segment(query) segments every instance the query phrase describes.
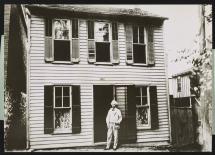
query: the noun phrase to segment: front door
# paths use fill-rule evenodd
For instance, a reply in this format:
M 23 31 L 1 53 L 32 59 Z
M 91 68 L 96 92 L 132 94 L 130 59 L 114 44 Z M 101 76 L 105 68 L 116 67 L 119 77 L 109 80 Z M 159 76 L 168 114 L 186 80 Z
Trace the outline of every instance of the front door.
M 118 103 L 118 107 L 120 110 L 122 114 L 122 118 L 121 127 L 119 133 L 119 144 L 131 142 L 136 142 L 136 110 L 135 93 L 134 86 L 119 86 L 101 85 L 97 85 L 95 86 L 94 87 L 94 142 L 106 142 L 107 135 L 106 118 L 109 109 L 110 109 L 111 105 L 111 101 L 112 101 L 114 97 Z
M 107 135 L 106 118 L 108 111 L 111 106 L 111 104 L 110 104 L 113 98 L 113 86 L 107 85 L 97 85 L 93 87 L 94 93 L 94 142 L 106 142 Z

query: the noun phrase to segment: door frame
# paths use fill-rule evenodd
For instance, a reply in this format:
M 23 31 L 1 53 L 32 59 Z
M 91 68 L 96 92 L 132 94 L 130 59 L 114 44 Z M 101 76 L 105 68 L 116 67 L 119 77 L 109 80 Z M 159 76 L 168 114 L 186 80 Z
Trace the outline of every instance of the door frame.
M 94 133 L 95 129 L 94 122 L 95 124 L 94 120 L 95 114 L 95 109 L 94 104 L 95 106 L 94 101 L 94 86 L 113 86 L 113 90 L 114 92 L 114 87 L 117 86 L 127 86 L 136 85 L 133 83 L 125 83 L 127 84 L 119 83 L 99 83 L 97 84 L 92 84 L 92 90 L 91 88 L 92 92 L 92 105 L 93 111 L 92 109 L 93 113 L 93 132 L 92 130 L 93 134 L 92 143 L 94 145 L 103 145 L 107 143 L 105 142 L 95 142 L 95 135 Z M 144 83 L 143 85 L 145 85 Z
M 92 97 L 93 112 L 93 129 L 92 133 L 93 131 L 93 136 L 92 143 L 95 145 L 102 145 L 106 144 L 106 140 L 103 142 L 95 142 L 95 120 L 94 122 L 95 114 L 95 104 L 94 100 L 95 102 L 94 95 L 94 86 L 110 86 L 114 87 L 114 85 L 112 84 L 102 83 L 98 83 L 100 84 L 93 84 L 92 87 L 92 95 L 93 99 Z M 114 90 L 113 88 L 112 92 L 113 94 L 113 90 Z

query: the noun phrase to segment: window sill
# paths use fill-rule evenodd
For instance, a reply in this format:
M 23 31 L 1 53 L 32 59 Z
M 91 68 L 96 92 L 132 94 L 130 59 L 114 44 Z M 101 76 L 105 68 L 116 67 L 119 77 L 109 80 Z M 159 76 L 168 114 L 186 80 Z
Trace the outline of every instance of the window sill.
M 70 61 L 53 61 L 52 64 L 74 64 Z
M 53 133 L 54 135 L 59 134 L 72 134 L 72 129 L 68 129 L 66 130 L 55 130 Z
M 151 126 L 147 126 L 143 127 L 137 127 L 137 130 L 147 130 L 151 129 Z
M 138 63 L 134 63 L 130 65 L 137 66 L 150 66 L 148 64 Z
M 114 65 L 110 62 L 96 62 L 93 64 L 98 65 L 105 65 L 112 66 Z

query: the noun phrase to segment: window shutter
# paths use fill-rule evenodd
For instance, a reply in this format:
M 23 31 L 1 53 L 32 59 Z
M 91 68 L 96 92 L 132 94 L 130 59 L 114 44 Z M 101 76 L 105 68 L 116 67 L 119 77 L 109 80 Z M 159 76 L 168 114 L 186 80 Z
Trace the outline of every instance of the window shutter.
M 127 126 L 128 131 L 127 129 L 128 138 L 129 142 L 136 142 L 137 138 L 136 129 L 136 103 L 135 98 L 136 100 L 135 93 L 135 88 L 132 84 L 132 86 L 128 86 L 127 96 L 128 98 L 127 109 L 128 107 L 127 111 L 128 111 L 127 115 L 127 119 L 128 123 L 127 121 L 128 127 Z
M 81 116 L 80 101 L 80 86 L 72 86 L 72 133 L 80 133 L 81 131 Z
M 150 105 L 151 111 L 151 128 L 154 129 L 158 129 L 159 125 L 158 115 L 158 111 L 157 96 L 157 90 L 156 86 L 150 86 L 150 103 L 151 107 Z
M 126 60 L 128 64 L 132 64 L 133 62 L 133 34 L 132 25 L 130 24 L 126 24 L 125 26 L 126 40 Z
M 79 62 L 79 56 L 80 58 L 79 50 L 80 52 L 79 47 L 79 24 L 78 19 L 72 19 L 71 21 L 72 25 L 71 23 L 72 27 L 72 44 L 71 42 L 72 46 L 72 52 L 71 50 L 72 54 L 71 52 L 72 59 L 71 57 L 72 62 L 76 62 L 75 63 Z
M 147 27 L 147 47 L 148 59 L 148 63 L 149 65 L 153 65 L 155 64 L 154 51 L 154 30 L 153 26 L 149 26 L 151 27 Z
M 118 42 L 118 25 L 115 21 L 113 24 L 112 22 L 112 54 L 113 58 L 112 59 L 112 63 L 119 63 L 119 57 Z
M 44 132 L 45 134 L 49 134 L 53 132 L 54 128 L 53 123 L 53 86 L 45 86 L 44 89 Z
M 94 22 L 92 21 L 88 21 L 88 62 L 91 63 L 95 63 L 96 59 L 96 53 L 95 49 L 96 50 L 95 46 L 94 31 Z
M 45 44 L 44 42 L 45 46 L 45 50 L 44 48 L 45 52 L 45 61 L 48 62 L 52 62 L 54 59 L 52 45 L 52 19 L 46 18 L 45 21 Z

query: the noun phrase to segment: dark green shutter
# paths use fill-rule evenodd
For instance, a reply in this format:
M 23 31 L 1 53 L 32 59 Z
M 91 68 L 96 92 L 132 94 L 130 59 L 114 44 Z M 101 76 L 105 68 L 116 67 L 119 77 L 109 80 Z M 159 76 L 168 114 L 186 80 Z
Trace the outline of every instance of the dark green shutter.
M 45 56 L 45 61 L 48 62 L 52 62 L 54 59 L 53 51 L 52 46 L 52 19 L 48 18 L 46 18 L 45 21 L 45 37 L 44 35 L 45 39 L 44 38 L 45 43 L 44 41 L 45 46 L 44 50 Z
M 80 101 L 80 86 L 72 86 L 72 133 L 80 133 L 81 131 L 81 116 Z
M 87 25 L 88 29 L 88 62 L 91 63 L 95 63 L 96 59 L 96 50 L 95 46 L 94 31 L 94 22 L 92 21 L 88 21 L 88 27 Z
M 53 132 L 54 128 L 53 123 L 53 86 L 45 86 L 44 89 L 44 132 L 45 134 L 49 134 Z
M 157 96 L 157 87 L 155 86 L 151 86 L 149 87 L 150 91 L 150 100 L 151 116 L 151 128 L 154 129 L 158 129 L 159 127 L 158 113 L 158 109 Z
M 148 26 L 147 29 L 147 45 L 148 59 L 148 63 L 149 65 L 153 65 L 155 64 L 154 51 L 154 30 L 153 26 Z
M 128 141 L 131 142 L 136 142 L 137 138 L 136 123 L 136 103 L 135 90 L 135 86 L 131 85 L 133 86 L 128 86 L 127 95 L 128 99 L 127 106 L 127 118 L 126 116 L 127 124 L 128 124 L 127 131 Z
M 125 25 L 126 41 L 126 61 L 128 64 L 132 64 L 133 62 L 133 33 L 132 26 L 131 24 L 127 24 Z
M 72 59 L 71 57 L 72 62 L 77 62 L 75 63 L 79 62 L 80 57 L 79 54 L 80 56 L 79 52 L 80 54 L 79 50 L 80 52 L 79 47 L 79 23 L 78 19 L 72 19 L 71 21 L 72 25 L 71 23 L 72 27 L 72 40 L 71 44 L 72 48 L 71 47 L 72 51 L 71 50 L 72 54 L 71 52 Z

